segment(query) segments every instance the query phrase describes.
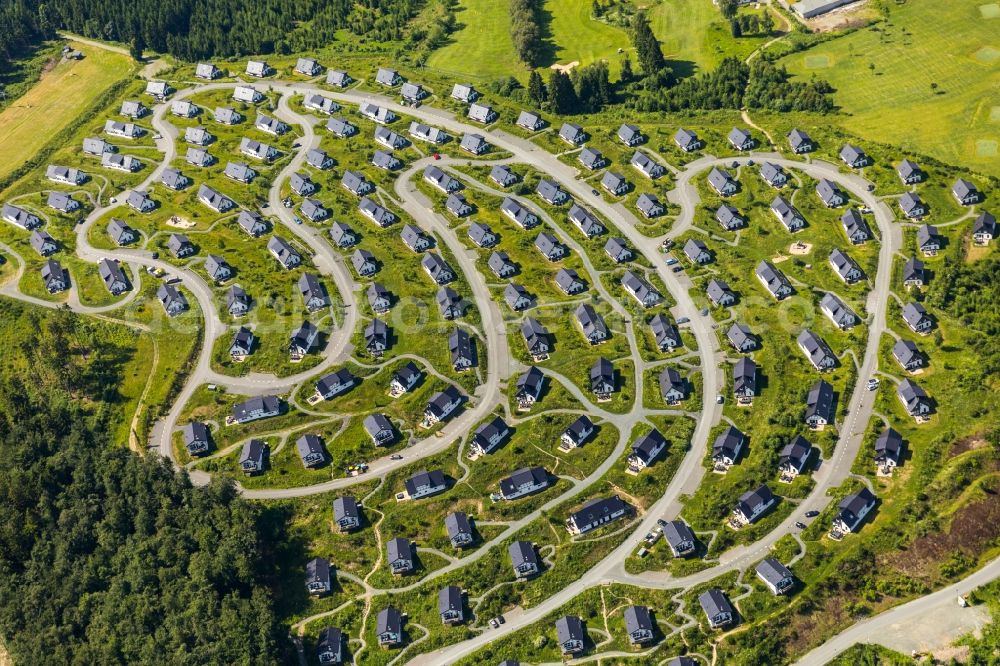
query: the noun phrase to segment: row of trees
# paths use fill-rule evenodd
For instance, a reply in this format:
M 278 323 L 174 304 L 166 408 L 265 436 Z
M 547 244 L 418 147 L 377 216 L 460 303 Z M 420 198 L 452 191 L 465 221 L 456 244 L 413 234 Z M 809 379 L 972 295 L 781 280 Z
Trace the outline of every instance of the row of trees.
M 766 60 L 758 59 L 749 65 L 735 58 L 725 58 L 715 70 L 695 77 L 687 78 L 670 88 L 648 88 L 632 99 L 632 104 L 641 111 L 679 111 L 687 109 L 760 109 L 778 112 L 800 111 L 827 112 L 835 109 L 830 94 L 834 91 L 828 82 L 814 78 L 807 82 L 792 81 L 786 70 Z
M 510 33 L 517 56 L 525 64 L 530 67 L 539 67 L 543 52 L 543 41 L 541 29 L 538 19 L 538 11 L 537 0 L 510 0 L 509 8 L 510 28 Z
M 102 664 L 151 663 L 250 664 L 270 665 L 284 661 L 284 646 L 268 588 L 269 567 L 255 509 L 241 499 L 232 484 L 217 483 L 198 489 L 162 459 L 135 455 L 109 440 L 107 414 L 117 408 L 115 387 L 121 384 L 123 362 L 133 353 L 129 342 L 113 341 L 66 311 L 40 317 L 21 305 L 0 302 L 0 329 L 10 334 L 14 322 L 33 321 L 31 337 L 39 345 L 9 346 L 0 354 L 0 507 L 0 626 L 4 643 L 14 663 Z
M 227 0 L 132 0 L 126 3 L 103 0 L 19 0 L 11 7 L 0 11 L 0 17 L 11 11 L 17 20 L 32 16 L 36 26 L 41 15 L 46 23 L 89 37 L 138 45 L 137 52 L 147 47 L 191 61 L 213 57 L 228 57 L 248 54 L 276 52 L 286 53 L 320 47 L 334 40 L 337 31 L 346 29 L 364 40 L 382 42 L 402 39 L 414 13 L 423 3 L 417 0 L 271 0 L 265 3 L 234 3 Z M 5 40 L 10 30 L 0 30 Z
M 16 57 L 22 54 L 39 40 L 51 36 L 53 27 L 46 11 L 41 11 L 28 0 L 12 0 L 0 4 L 0 72 L 7 71 Z

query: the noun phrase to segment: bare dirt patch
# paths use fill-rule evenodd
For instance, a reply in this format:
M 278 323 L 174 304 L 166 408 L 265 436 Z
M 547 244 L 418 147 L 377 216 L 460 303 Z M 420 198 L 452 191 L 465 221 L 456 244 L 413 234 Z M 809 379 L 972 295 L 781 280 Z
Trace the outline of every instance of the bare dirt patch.
M 786 261 L 790 258 L 789 257 L 784 255 L 779 255 L 772 257 L 771 262 L 775 264 L 781 263 Z
M 560 71 L 564 73 L 568 74 L 576 67 L 580 65 L 579 61 L 573 61 L 567 64 L 558 64 L 558 63 L 550 65 L 550 69 Z
M 810 254 L 813 246 L 811 243 L 807 243 L 800 241 L 795 241 L 789 248 L 789 253 L 793 255 L 801 256 Z
M 861 27 L 871 22 L 876 12 L 868 6 L 867 0 L 861 0 L 810 19 L 799 19 L 814 32 L 827 32 Z
M 956 456 L 969 451 L 983 448 L 988 444 L 981 433 L 977 433 L 960 439 L 955 442 L 950 449 L 948 454 L 949 458 Z
M 171 227 L 186 229 L 194 228 L 195 223 L 185 218 L 184 218 L 175 215 L 170 217 L 166 224 Z

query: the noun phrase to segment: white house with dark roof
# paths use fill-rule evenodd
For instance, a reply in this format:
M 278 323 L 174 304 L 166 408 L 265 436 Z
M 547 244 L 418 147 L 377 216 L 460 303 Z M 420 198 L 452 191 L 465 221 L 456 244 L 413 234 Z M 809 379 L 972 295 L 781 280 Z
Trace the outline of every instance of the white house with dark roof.
M 639 127 L 635 125 L 625 123 L 620 126 L 617 132 L 616 136 L 625 146 L 634 147 L 646 141 Z
M 766 162 L 761 165 L 759 173 L 762 179 L 770 186 L 776 188 L 781 188 L 787 183 L 789 176 L 782 167 L 770 162 Z
M 695 551 L 696 543 L 695 535 L 688 525 L 681 520 L 668 521 L 663 527 L 663 536 L 674 557 L 685 557 Z
M 469 119 L 479 123 L 488 124 L 494 121 L 499 116 L 489 105 L 474 103 L 470 105 L 467 115 Z
M 526 541 L 513 541 L 508 548 L 508 551 L 515 574 L 518 579 L 523 579 L 535 575 L 540 572 L 540 565 L 533 544 Z
M 909 328 L 915 333 L 926 334 L 930 332 L 934 326 L 934 320 L 923 305 L 918 302 L 909 302 L 902 308 L 902 318 Z
M 490 174 L 490 178 L 497 186 L 506 188 L 518 182 L 519 178 L 517 174 L 507 165 L 494 165 Z
M 445 203 L 446 210 L 453 215 L 460 218 L 465 217 L 473 213 L 474 209 L 463 194 L 455 192 L 451 192 L 448 196 Z
M 911 373 L 925 366 L 925 360 L 923 355 L 914 342 L 902 338 L 897 340 L 893 347 L 892 352 L 894 358 L 903 369 Z
M 390 309 L 392 302 L 392 294 L 385 286 L 378 282 L 372 282 L 366 290 L 366 295 L 370 306 L 375 314 L 383 314 Z
M 264 99 L 264 95 L 252 86 L 242 85 L 234 87 L 232 98 L 236 101 L 244 103 L 253 104 L 260 102 Z M 219 120 L 217 113 L 215 118 Z
M 555 624 L 556 634 L 556 641 L 560 649 L 562 655 L 572 655 L 580 653 L 584 651 L 586 634 L 583 624 L 579 617 L 570 615 L 562 617 L 556 620 Z
M 46 170 L 46 178 L 51 181 L 63 184 L 76 186 L 81 184 L 86 180 L 87 176 L 80 170 L 72 167 L 50 164 Z
M 539 400 L 544 386 L 544 374 L 534 366 L 530 366 L 526 371 L 519 376 L 516 382 L 514 397 L 518 404 L 518 409 L 522 411 L 530 409 L 533 404 Z
M 214 157 L 206 150 L 202 148 L 189 147 L 186 152 L 185 160 L 191 165 L 204 168 L 211 165 L 214 161 Z
M 572 535 L 585 534 L 611 522 L 622 518 L 628 513 L 629 507 L 619 496 L 615 495 L 607 498 L 598 498 L 588 501 L 577 511 L 572 513 L 566 522 L 567 531 Z
M 240 143 L 240 152 L 243 154 L 258 160 L 267 161 L 271 160 L 277 157 L 279 153 L 276 149 L 268 145 L 246 137 L 243 137 Z
M 264 221 L 263 217 L 257 212 L 245 210 L 241 210 L 237 218 L 237 223 L 244 232 L 253 237 L 258 237 L 267 231 L 267 225 Z
M 368 218 L 378 226 L 384 228 L 391 225 L 396 219 L 396 215 L 375 202 L 367 196 L 360 198 L 359 205 L 359 210 L 361 214 Z
M 126 100 L 122 102 L 120 109 L 120 115 L 134 119 L 142 118 L 148 111 L 147 107 L 144 106 L 140 100 Z
M 192 255 L 196 252 L 195 246 L 185 234 L 171 233 L 168 238 L 166 245 L 167 248 L 175 258 L 183 258 Z
M 404 485 L 409 499 L 417 499 L 442 492 L 447 489 L 447 482 L 442 471 L 438 470 L 432 470 L 430 471 L 422 470 L 417 472 L 407 479 Z M 441 393 L 455 392 L 454 387 L 450 387 Z
M 316 186 L 311 179 L 308 173 L 302 172 L 293 172 L 289 178 L 289 185 L 292 192 L 300 196 L 305 196 L 311 194 L 315 191 Z
M 580 125 L 573 123 L 566 122 L 561 127 L 559 131 L 559 138 L 570 145 L 575 146 L 581 145 L 587 138 L 587 134 Z
M 635 151 L 630 160 L 630 164 L 648 178 L 654 180 L 662 176 L 665 172 L 665 167 L 651 158 L 640 150 Z
M 987 211 L 982 211 L 975 221 L 972 228 L 972 237 L 975 244 L 980 245 L 987 245 L 997 237 L 997 224 L 995 216 L 991 213 Z
M 819 335 L 809 329 L 804 329 L 797 338 L 797 343 L 800 349 L 814 367 L 821 372 L 833 369 L 837 364 L 837 359 L 828 345 Z
M 675 144 L 682 150 L 686 152 L 691 152 L 701 147 L 702 143 L 695 132 L 683 128 L 679 128 L 673 138 Z
M 715 279 L 711 279 L 706 288 L 706 294 L 715 306 L 724 307 L 735 304 L 736 300 L 736 294 L 725 281 Z
M 536 193 L 547 203 L 558 206 L 567 201 L 569 197 L 561 188 L 557 182 L 542 178 L 540 179 L 536 188 Z
M 622 263 L 628 261 L 633 257 L 632 252 L 628 247 L 624 238 L 618 237 L 611 237 L 606 242 L 603 249 L 606 255 L 615 263 Z
M 96 137 L 87 137 L 83 139 L 82 149 L 85 154 L 97 156 L 101 156 L 106 153 L 110 153 L 115 151 L 115 147 L 111 144 L 100 138 Z
M 537 225 L 539 221 L 537 215 L 529 209 L 523 206 L 517 201 L 509 197 L 505 197 L 501 205 L 501 213 L 523 229 L 528 230 Z
M 344 88 L 351 84 L 353 80 L 348 73 L 342 70 L 328 70 L 325 82 L 329 85 L 340 88 Z
M 545 122 L 538 113 L 531 112 L 522 110 L 519 114 L 516 124 L 523 129 L 533 132 L 541 129 L 545 126 Z
M 475 540 L 475 536 L 471 522 L 466 513 L 458 511 L 447 514 L 444 521 L 445 528 L 452 546 L 456 548 L 463 548 L 472 544 Z
M 459 318 L 463 316 L 467 304 L 455 290 L 447 286 L 443 286 L 438 289 L 436 296 L 436 300 L 443 319 L 450 320 Z
M 634 298 L 642 307 L 647 308 L 659 303 L 662 299 L 662 295 L 644 278 L 633 271 L 627 270 L 623 275 L 620 282 L 626 292 Z
M 734 178 L 724 169 L 713 167 L 708 176 L 708 184 L 721 196 L 730 196 L 736 193 L 739 188 L 738 184 Z
M 967 180 L 959 178 L 952 186 L 952 194 L 960 205 L 972 205 L 980 201 L 980 195 L 978 189 L 974 184 Z
M 709 264 L 713 259 L 713 256 L 704 242 L 696 238 L 689 238 L 683 247 L 683 251 L 686 257 L 693 263 L 699 265 Z
M 480 96 L 477 90 L 470 84 L 455 83 L 453 86 L 450 96 L 451 98 L 464 103 L 470 103 L 475 101 Z
M 358 130 L 356 126 L 343 118 L 331 117 L 326 124 L 326 129 L 332 134 L 340 138 L 347 138 L 357 134 Z
M 591 211 L 573 202 L 568 213 L 569 220 L 588 238 L 592 238 L 605 232 L 605 228 Z
M 538 320 L 532 317 L 527 317 L 521 324 L 520 330 L 527 351 L 534 361 L 538 362 L 546 360 L 551 350 L 551 338 L 548 329 L 541 324 Z
M 795 154 L 802 154 L 810 152 L 815 149 L 815 144 L 809 135 L 805 132 L 796 128 L 791 131 L 787 136 L 790 146 Z
M 599 150 L 589 147 L 584 147 L 577 157 L 579 163 L 586 168 L 591 171 L 602 168 L 607 164 L 607 160 Z
M 616 374 L 613 366 L 610 361 L 600 356 L 592 365 L 590 371 L 590 390 L 596 396 L 597 402 L 605 402 L 611 399 L 611 394 L 615 392 L 617 387 Z
M 925 224 L 919 227 L 917 231 L 916 238 L 917 246 L 925 256 L 935 256 L 942 247 L 942 238 L 936 226 Z
M 424 256 L 421 262 L 423 269 L 434 282 L 440 285 L 448 283 L 455 279 L 455 274 L 453 270 L 445 260 L 439 255 L 432 252 L 428 252 Z
M 574 269 L 560 268 L 555 277 L 556 286 L 567 295 L 573 295 L 585 291 L 587 287 L 585 283 Z
M 208 427 L 203 422 L 192 421 L 182 427 L 181 431 L 185 447 L 190 455 L 200 455 L 208 452 L 211 445 L 211 436 Z
M 247 292 L 239 285 L 235 284 L 230 287 L 226 294 L 227 311 L 234 317 L 240 317 L 247 314 L 251 305 L 251 299 Z M 250 346 L 246 347 L 248 354 Z
M 712 449 L 713 471 L 717 473 L 725 473 L 730 467 L 736 463 L 747 441 L 746 435 L 730 424 L 713 441 Z
M 109 135 L 124 138 L 133 139 L 140 136 L 144 133 L 144 129 L 133 123 L 124 123 L 112 120 L 107 120 L 104 127 L 104 132 Z
M 204 146 L 210 143 L 214 138 L 204 127 L 198 126 L 185 128 L 184 141 L 199 146 Z
M 679 331 L 674 323 L 664 313 L 658 313 L 650 319 L 649 323 L 651 331 L 658 349 L 663 352 L 671 351 L 683 345 Z
M 643 193 L 636 199 L 636 207 L 648 220 L 664 214 L 665 208 L 660 202 L 656 195 L 648 193 Z
M 151 211 L 156 207 L 156 202 L 151 199 L 145 191 L 139 190 L 131 190 L 125 199 L 128 206 L 137 212 L 144 213 Z
M 246 423 L 266 418 L 277 416 L 281 413 L 281 400 L 277 397 L 273 395 L 254 396 L 245 401 L 234 405 L 231 418 L 237 423 Z
M 627 465 L 630 472 L 637 473 L 653 464 L 660 456 L 667 447 L 668 443 L 659 430 L 655 427 L 632 443 L 631 451 L 627 459 Z
M 793 587 L 795 582 L 794 578 L 790 570 L 773 557 L 768 557 L 756 566 L 755 569 L 757 576 L 768 588 L 775 596 L 783 594 Z
M 359 247 L 351 256 L 351 262 L 357 274 L 361 277 L 369 277 L 375 274 L 378 270 L 378 263 L 373 254 L 369 251 Z
M 780 476 L 779 481 L 785 483 L 790 483 L 803 472 L 811 454 L 812 447 L 810 442 L 801 436 L 798 435 L 781 449 L 778 466 Z
M 322 67 L 315 59 L 306 57 L 301 57 L 297 59 L 294 69 L 295 73 L 311 77 L 316 76 L 322 72 Z
M 383 413 L 374 413 L 366 416 L 363 421 L 363 426 L 374 446 L 384 446 L 391 443 L 395 438 L 395 432 L 389 419 Z
M 450 135 L 436 127 L 431 126 L 414 121 L 411 121 L 409 128 L 410 135 L 416 139 L 436 145 L 444 143 L 450 139 Z
M 298 290 L 302 298 L 306 309 L 311 313 L 326 307 L 330 304 L 328 295 L 325 287 L 319 278 L 317 274 L 310 272 L 305 272 L 300 277 L 297 283 Z
M 396 70 L 388 68 L 379 68 L 376 74 L 375 82 L 381 85 L 389 87 L 394 87 L 402 83 L 403 79 Z
M 188 304 L 186 299 L 182 293 L 172 285 L 168 284 L 162 284 L 157 291 L 157 297 L 161 304 L 166 314 L 171 317 L 179 315 L 188 309 Z
M 283 238 L 275 234 L 269 240 L 267 246 L 268 251 L 274 256 L 285 269 L 291 269 L 301 264 L 302 258 L 300 254 Z
M 921 200 L 919 195 L 914 192 L 905 192 L 899 199 L 899 208 L 907 218 L 912 219 L 922 217 L 927 214 L 927 205 Z
M 518 270 L 517 264 L 513 262 L 507 253 L 503 251 L 493 251 L 488 258 L 487 265 L 497 278 L 507 278 L 516 274 Z
M 167 168 L 162 171 L 160 177 L 160 183 L 170 189 L 177 191 L 181 190 L 188 186 L 191 181 L 177 169 Z
M 464 328 L 456 328 L 449 334 L 448 341 L 448 345 L 453 369 L 457 371 L 464 371 L 473 368 L 477 363 L 477 352 L 474 338 Z
M 776 503 L 777 499 L 766 484 L 753 490 L 743 493 L 739 498 L 734 509 L 731 523 L 737 527 L 749 525 L 756 521 Z
M 231 107 L 224 107 L 220 106 L 215 108 L 213 115 L 215 121 L 221 124 L 231 126 L 242 122 L 243 116 Z
M 821 299 L 819 305 L 820 309 L 834 325 L 843 330 L 847 330 L 858 324 L 860 320 L 856 313 L 849 307 L 836 295 L 828 291 Z
M 868 224 L 856 209 L 852 208 L 846 211 L 840 218 L 841 224 L 848 239 L 854 244 L 860 244 L 872 238 L 872 234 Z
M 905 379 L 897 385 L 897 396 L 903 406 L 909 415 L 915 418 L 920 422 L 931 412 L 931 402 L 929 396 L 923 388 L 909 379 Z
M 390 647 L 397 647 L 403 644 L 404 640 L 404 636 L 402 627 L 403 621 L 402 614 L 396 609 L 390 606 L 380 611 L 377 616 L 376 621 L 376 636 L 379 646 Z
M 834 248 L 829 256 L 829 262 L 834 271 L 845 284 L 852 284 L 864 278 L 864 273 L 856 261 L 847 254 L 838 248 Z
M 577 417 L 563 432 L 560 437 L 560 441 L 559 450 L 566 451 L 581 447 L 586 441 L 595 431 L 595 426 L 585 414 Z
M 79 208 L 81 204 L 74 199 L 68 193 L 56 191 L 51 191 L 48 196 L 46 205 L 50 208 L 62 213 L 69 213 Z
M 830 537 L 835 540 L 839 540 L 848 534 L 857 532 L 864 519 L 876 505 L 876 498 L 866 486 L 859 491 L 847 496 L 838 505 L 838 512 L 833 521 Z
M 249 76 L 257 78 L 262 78 L 270 75 L 274 73 L 274 71 L 265 60 L 248 60 L 246 67 L 245 73 Z
M 478 246 L 482 248 L 488 248 L 494 246 L 498 240 L 497 236 L 488 224 L 480 222 L 471 222 L 468 231 L 468 237 Z
M 377 150 L 373 155 L 371 162 L 375 167 L 388 171 L 392 171 L 401 167 L 402 163 L 391 151 Z
M 759 344 L 757 339 L 750 328 L 745 324 L 736 321 L 727 329 L 726 338 L 736 351 L 743 353 L 747 353 L 758 348 Z
M 330 115 L 340 110 L 340 105 L 330 98 L 316 93 L 309 93 L 304 96 L 303 102 L 303 106 L 307 109 L 321 113 L 326 115 Z
M 359 111 L 363 116 L 379 124 L 389 124 L 396 120 L 396 114 L 389 109 L 375 104 L 371 102 L 362 102 L 359 107 Z
M 823 178 L 818 181 L 816 188 L 816 193 L 827 208 L 832 208 L 841 206 L 847 203 L 847 196 L 839 186 L 838 184 L 828 179 Z
M 50 259 L 45 262 L 40 270 L 40 275 L 44 285 L 49 294 L 54 294 L 63 291 L 69 286 L 68 274 L 59 262 L 55 260 Z
M 343 175 L 341 181 L 341 185 L 349 192 L 359 197 L 370 193 L 376 188 L 373 184 L 367 180 L 366 176 L 361 172 L 350 170 L 346 170 Z
M 197 197 L 200 202 L 211 209 L 219 213 L 223 213 L 229 210 L 235 205 L 232 200 L 205 184 L 202 184 L 199 188 Z
M 914 162 L 908 159 L 903 159 L 896 168 L 897 174 L 901 181 L 905 185 L 912 185 L 923 181 L 925 177 L 923 170 Z
M 750 406 L 753 402 L 753 398 L 757 395 L 757 365 L 748 357 L 743 357 L 738 360 L 733 369 L 733 393 L 738 405 Z
M 861 168 L 869 165 L 870 161 L 868 157 L 862 149 L 851 144 L 844 145 L 839 154 L 840 159 L 848 166 L 852 168 Z
M 221 75 L 221 71 L 212 63 L 197 63 L 195 70 L 195 77 L 198 78 L 208 80 L 213 80 Z
M 499 416 L 495 416 L 488 421 L 478 426 L 474 432 L 470 444 L 470 453 L 479 456 L 491 453 L 507 438 L 511 431 L 509 427 L 503 419 Z
M 325 375 L 318 380 L 315 386 L 317 395 L 324 400 L 329 400 L 341 394 L 346 392 L 359 384 L 360 380 L 355 376 L 345 367 Z
M 771 295 L 778 300 L 782 300 L 792 294 L 792 287 L 786 276 L 766 260 L 762 260 L 756 268 L 755 273 L 758 279 Z
M 424 180 L 442 192 L 447 194 L 462 188 L 461 182 L 453 178 L 438 167 L 434 165 L 428 165 L 423 172 L 423 176 Z
M 401 149 L 409 145 L 409 141 L 404 137 L 384 126 L 375 128 L 374 137 L 376 142 L 391 150 L 396 149 Z
M 910 257 L 903 266 L 903 283 L 908 289 L 914 287 L 923 287 L 927 280 L 927 276 L 923 262 L 914 257 Z
M 623 196 L 630 190 L 631 186 L 623 174 L 607 170 L 601 179 L 601 185 L 606 191 L 615 196 Z
M 788 231 L 793 233 L 802 229 L 805 225 L 805 220 L 797 208 L 792 205 L 790 201 L 779 195 L 771 202 L 770 209 L 775 216 Z
M 567 252 L 565 246 L 561 244 L 555 236 L 541 231 L 536 237 L 534 245 L 543 256 L 550 261 L 557 261 L 566 256 Z
M 213 254 L 209 254 L 206 258 L 204 265 L 206 272 L 211 279 L 218 282 L 222 282 L 230 278 L 233 274 L 233 270 L 232 266 L 228 264 L 224 258 L 218 255 Z
M 575 311 L 574 315 L 584 337 L 591 344 L 599 344 L 607 340 L 610 336 L 610 332 L 604 320 L 589 303 L 582 303 Z
M 807 393 L 806 402 L 806 409 L 804 419 L 807 425 L 813 429 L 818 429 L 833 423 L 835 418 L 834 407 L 835 396 L 832 385 L 822 379 L 812 385 Z
M 232 180 L 243 183 L 249 183 L 256 177 L 257 173 L 247 164 L 243 162 L 228 162 L 224 170 L 224 175 Z
M 105 258 L 98 263 L 99 274 L 106 287 L 111 294 L 115 296 L 119 295 L 131 289 L 131 285 L 121 268 L 118 261 Z
M 112 218 L 107 225 L 107 231 L 110 238 L 119 246 L 125 246 L 138 241 L 138 233 L 122 220 L 117 218 Z
M 733 231 L 745 227 L 747 223 L 746 220 L 735 207 L 727 204 L 723 204 L 716 210 L 715 217 L 725 231 Z
M 876 440 L 874 447 L 875 449 L 875 460 L 878 471 L 881 475 L 891 475 L 892 471 L 900 464 L 904 446 L 903 437 L 891 427 L 885 429 Z
M 275 136 L 279 136 L 288 132 L 290 128 L 287 124 L 277 119 L 258 112 L 254 125 L 256 129 Z
M 757 145 L 749 131 L 743 128 L 733 127 L 727 136 L 727 140 L 733 148 L 739 151 L 747 151 L 752 149 Z

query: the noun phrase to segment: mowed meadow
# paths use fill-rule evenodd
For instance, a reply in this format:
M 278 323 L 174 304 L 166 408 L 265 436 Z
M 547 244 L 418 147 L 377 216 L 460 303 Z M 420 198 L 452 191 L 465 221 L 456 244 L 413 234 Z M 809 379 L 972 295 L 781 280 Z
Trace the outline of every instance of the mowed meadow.
M 0 173 L 0 178 L 5 177 L 34 155 L 57 133 L 69 124 L 115 82 L 131 74 L 134 68 L 131 59 L 125 55 L 68 41 L 69 46 L 82 52 L 85 57 L 81 61 L 62 60 L 50 70 L 44 73 L 38 83 L 0 113 Z
M 861 136 L 934 157 L 951 164 L 962 164 L 997 177 L 1000 173 L 1000 3 L 983 0 L 949 0 L 946 12 L 937 0 L 908 0 L 904 5 L 893 5 L 888 22 L 881 22 L 781 59 L 780 63 L 794 73 L 807 78 L 814 75 L 829 81 L 836 89 L 834 99 L 843 112 L 834 118 L 846 129 Z

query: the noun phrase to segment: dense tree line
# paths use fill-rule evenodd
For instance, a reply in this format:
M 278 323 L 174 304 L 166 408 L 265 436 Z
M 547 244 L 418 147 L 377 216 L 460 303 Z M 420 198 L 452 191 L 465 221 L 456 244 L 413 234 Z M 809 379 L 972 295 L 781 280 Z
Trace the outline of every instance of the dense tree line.
M 40 11 L 31 0 L 8 0 L 0 4 L 0 71 L 6 71 L 16 57 L 24 52 L 39 40 L 52 36 L 53 26 L 45 9 Z
M 671 88 L 653 87 L 643 90 L 631 101 L 638 110 L 679 111 L 689 109 L 764 109 L 778 112 L 799 111 L 828 112 L 835 108 L 829 94 L 834 91 L 827 82 L 815 79 L 808 82 L 792 81 L 785 69 L 765 60 L 758 60 L 749 65 L 735 58 L 726 58 L 716 70 L 697 76 L 684 79 Z
M 283 646 L 267 588 L 261 584 L 266 576 L 255 512 L 240 499 L 232 484 L 218 483 L 197 489 L 163 460 L 138 456 L 109 442 L 104 411 L 122 377 L 114 371 L 126 349 L 79 329 L 73 315 L 62 313 L 39 323 L 33 346 L 6 349 L 0 381 L 0 501 L 4 518 L 0 523 L 0 632 L 14 663 L 89 664 L 189 663 L 207 664 L 275 664 L 282 660 L 279 645 Z M 0 308 L 0 324 L 9 330 L 10 316 L 32 316 L 8 304 Z M 87 349 L 87 361 L 76 361 L 80 346 Z
M 536 67 L 540 65 L 543 52 L 543 42 L 541 29 L 538 18 L 538 0 L 510 0 L 509 8 L 510 28 L 510 33 L 517 56 L 525 64 L 530 67 Z
M 106 0 L 17 0 L 13 6 L 0 11 L 0 22 L 9 14 L 12 20 L 32 17 L 29 25 L 61 28 L 92 38 L 135 44 L 187 60 L 276 52 L 285 53 L 319 47 L 334 41 L 336 31 L 345 29 L 366 40 L 389 41 L 401 39 L 421 0 L 271 0 L 267 2 L 234 3 L 227 0 L 131 0 L 127 2 L 110 2 Z M 0 31 L 7 40 L 11 30 Z

